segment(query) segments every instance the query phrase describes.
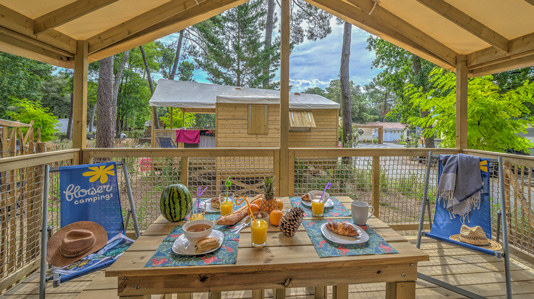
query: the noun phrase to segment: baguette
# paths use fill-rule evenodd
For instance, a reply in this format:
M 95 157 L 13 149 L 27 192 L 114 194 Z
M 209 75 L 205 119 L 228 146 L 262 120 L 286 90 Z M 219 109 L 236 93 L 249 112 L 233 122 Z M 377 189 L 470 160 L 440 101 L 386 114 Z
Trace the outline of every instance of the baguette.
M 245 202 L 245 205 L 232 213 L 227 215 L 223 216 L 217 220 L 216 224 L 219 225 L 228 225 L 226 226 L 233 225 L 240 221 L 247 215 L 248 215 L 248 207 Z M 256 196 L 250 202 L 250 204 L 257 203 L 259 206 L 259 202 L 262 200 L 263 196 L 264 195 L 261 194 Z

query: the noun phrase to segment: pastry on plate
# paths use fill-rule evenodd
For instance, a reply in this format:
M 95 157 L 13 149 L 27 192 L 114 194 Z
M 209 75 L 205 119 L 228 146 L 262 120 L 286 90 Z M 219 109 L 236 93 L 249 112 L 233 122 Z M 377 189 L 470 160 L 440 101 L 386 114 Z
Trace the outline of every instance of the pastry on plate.
M 219 197 L 215 197 L 211 199 L 211 206 L 215 209 L 220 209 L 220 202 Z
M 355 237 L 359 235 L 357 229 L 353 226 L 347 223 L 339 222 L 330 222 L 325 225 L 329 229 L 333 232 L 340 235 L 351 236 Z
M 301 200 L 309 202 L 311 202 L 311 199 L 308 193 L 305 193 L 301 198 Z
M 214 237 L 210 237 L 201 240 L 196 243 L 195 248 L 195 252 L 199 253 L 218 248 L 220 244 L 218 238 Z

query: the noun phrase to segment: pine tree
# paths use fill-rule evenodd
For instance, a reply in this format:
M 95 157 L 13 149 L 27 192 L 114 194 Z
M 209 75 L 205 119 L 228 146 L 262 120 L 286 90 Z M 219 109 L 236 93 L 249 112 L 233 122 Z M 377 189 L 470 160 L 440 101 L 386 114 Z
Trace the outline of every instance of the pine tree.
M 265 48 L 263 37 L 264 21 L 266 12 L 262 8 L 262 0 L 255 0 L 236 7 L 195 26 L 190 38 L 195 46 L 193 55 L 198 66 L 207 73 L 208 80 L 216 84 L 252 87 L 260 87 L 266 79 L 272 79 L 279 64 L 278 44 L 274 44 L 269 48 Z M 267 67 L 270 72 L 263 72 Z

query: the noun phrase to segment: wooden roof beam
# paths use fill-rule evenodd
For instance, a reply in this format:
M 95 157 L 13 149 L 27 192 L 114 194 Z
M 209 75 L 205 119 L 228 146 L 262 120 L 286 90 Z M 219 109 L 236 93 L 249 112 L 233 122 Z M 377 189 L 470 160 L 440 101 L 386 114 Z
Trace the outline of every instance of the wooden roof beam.
M 249 1 L 250 0 L 209 0 L 179 13 L 174 16 L 149 27 L 127 37 L 113 44 L 94 53 L 90 57 L 90 61 L 96 61 L 109 56 L 144 44 L 170 34 L 201 22 L 232 8 Z
M 525 0 L 526 2 L 534 6 L 534 0 Z
M 50 45 L 52 47 L 66 51 L 74 55 L 76 48 L 76 41 L 72 38 L 62 33 L 52 29 L 39 35 L 39 36 L 34 35 L 34 21 L 31 19 L 5 6 L 0 5 L 0 26 L 43 43 Z
M 504 53 L 492 47 L 477 51 L 468 55 L 467 56 L 467 65 L 470 70 L 488 66 L 494 64 L 513 60 L 534 54 L 534 33 L 533 33 L 514 39 L 510 41 L 509 53 Z
M 172 0 L 149 11 L 124 22 L 99 34 L 88 39 L 90 55 L 114 44 L 134 34 L 184 11 L 205 2 L 207 0 Z
M 509 50 L 509 40 L 503 36 L 481 23 L 455 7 L 442 0 L 416 0 L 419 2 L 440 15 L 489 44 L 502 51 L 507 53 Z
M 424 46 L 417 43 L 403 34 L 373 17 L 356 6 L 340 0 L 304 0 L 309 3 L 318 7 L 348 22 L 353 24 L 370 33 L 380 37 L 417 55 L 440 66 L 449 70 L 455 70 L 455 65 L 456 53 L 449 53 L 446 60 L 440 57 L 428 49 Z
M 94 11 L 118 1 L 119 0 L 79 0 L 67 5 L 59 8 L 51 12 L 39 17 L 34 20 L 34 34 L 38 34 L 45 31 L 58 27 L 64 24 L 86 15 Z
M 395 30 L 413 41 L 450 64 L 455 65 L 457 53 L 422 31 L 385 9 L 379 4 L 375 6 L 375 2 L 371 0 L 346 0 L 346 2 L 358 7 L 365 13 Z
M 534 54 L 526 56 L 494 64 L 479 68 L 471 70 L 469 70 L 469 77 L 476 77 L 494 74 L 497 73 L 516 69 L 533 66 L 534 64 Z

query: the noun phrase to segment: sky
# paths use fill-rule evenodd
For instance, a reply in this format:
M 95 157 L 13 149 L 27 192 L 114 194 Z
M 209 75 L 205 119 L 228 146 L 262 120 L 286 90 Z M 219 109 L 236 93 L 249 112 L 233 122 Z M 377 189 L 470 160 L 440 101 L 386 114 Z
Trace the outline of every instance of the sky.
M 303 91 L 308 88 L 319 87 L 324 88 L 328 86 L 330 81 L 339 77 L 343 29 L 343 24 L 336 24 L 335 18 L 332 18 L 331 23 L 332 29 L 332 33 L 325 38 L 317 41 L 306 40 L 294 48 L 290 57 L 290 83 L 292 86 L 292 91 L 298 92 Z M 355 26 L 352 29 L 350 69 L 350 79 L 361 86 L 370 82 L 380 71 L 381 69 L 371 68 L 371 63 L 375 56 L 374 52 L 367 50 L 367 38 L 371 35 Z M 206 78 L 206 74 L 201 70 L 197 70 L 194 74 L 194 78 L 197 82 L 206 83 L 210 83 Z M 176 33 L 160 39 L 163 42 L 174 42 L 177 38 Z M 155 80 L 160 79 L 155 73 Z M 274 78 L 279 81 L 279 74 Z

